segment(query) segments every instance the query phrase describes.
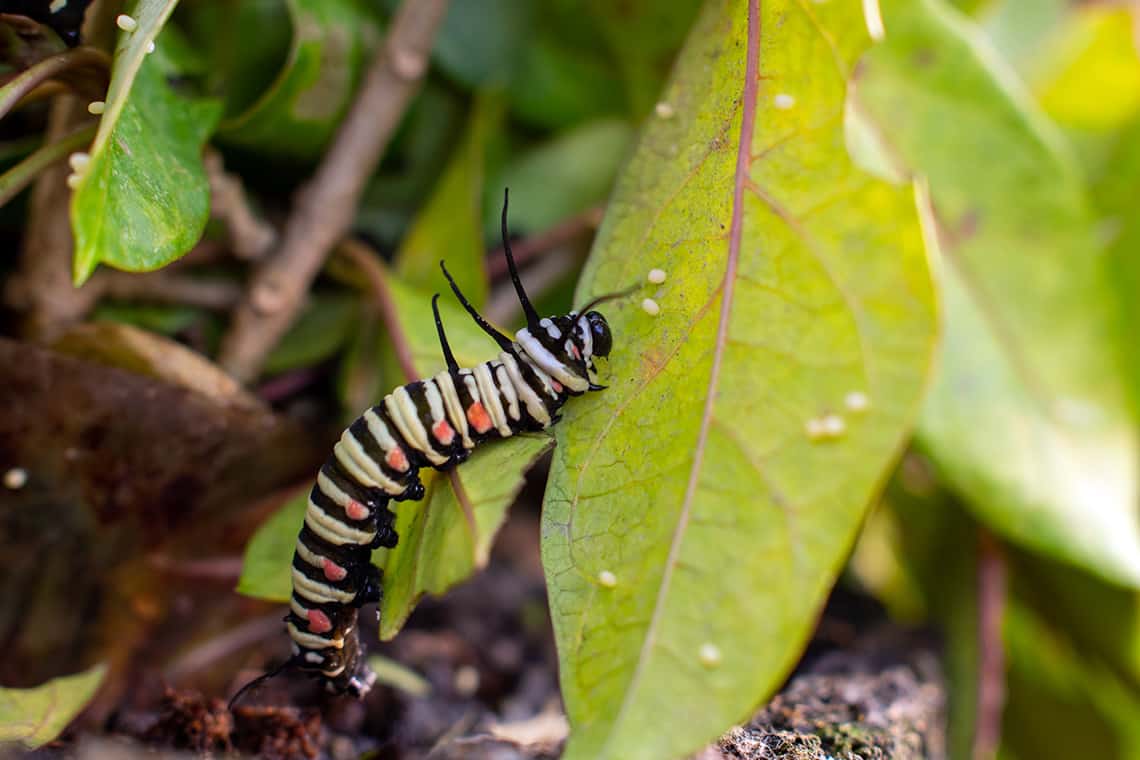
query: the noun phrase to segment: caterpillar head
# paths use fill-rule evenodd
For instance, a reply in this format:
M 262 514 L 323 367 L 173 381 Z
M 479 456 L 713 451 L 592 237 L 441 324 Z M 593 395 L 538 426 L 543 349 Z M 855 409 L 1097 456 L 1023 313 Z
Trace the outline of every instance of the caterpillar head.
M 606 318 L 599 312 L 591 310 L 579 317 L 577 332 L 580 336 L 583 344 L 583 356 L 589 360 L 592 356 L 607 357 L 612 349 L 612 336 Z

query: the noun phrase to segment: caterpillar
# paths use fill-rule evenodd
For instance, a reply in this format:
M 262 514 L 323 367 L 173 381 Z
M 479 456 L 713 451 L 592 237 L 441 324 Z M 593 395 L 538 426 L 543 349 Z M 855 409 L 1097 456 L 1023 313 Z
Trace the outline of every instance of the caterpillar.
M 439 293 L 432 297 L 432 310 L 446 370 L 395 389 L 346 428 L 320 471 L 311 492 L 292 562 L 292 593 L 286 627 L 292 642 L 292 658 L 265 679 L 290 666 L 319 677 L 329 692 L 364 697 L 374 684 L 375 675 L 364 662 L 356 628 L 359 607 L 381 600 L 381 571 L 369 561 L 373 548 L 396 546 L 398 539 L 389 503 L 423 498 L 424 487 L 418 473 L 424 466 L 444 471 L 463 463 L 478 445 L 528 431 L 541 431 L 558 422 L 560 408 L 572 397 L 606 388 L 596 383 L 594 357 L 608 357 L 613 340 L 605 317 L 591 307 L 626 293 L 605 295 L 564 316 L 539 318 L 522 285 L 507 235 L 508 198 L 505 193 L 501 220 L 504 257 L 527 323 L 512 339 L 489 324 L 466 298 L 441 260 L 440 267 L 456 298 L 479 327 L 499 345 L 499 355 L 472 368 L 460 368 L 449 345 L 438 308 Z M 233 702 L 259 678 L 234 695 Z

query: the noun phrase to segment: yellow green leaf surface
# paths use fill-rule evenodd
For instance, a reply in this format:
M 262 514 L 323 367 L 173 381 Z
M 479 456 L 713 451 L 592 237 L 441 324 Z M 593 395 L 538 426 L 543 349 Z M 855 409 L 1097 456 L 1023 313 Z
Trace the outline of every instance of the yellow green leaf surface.
M 602 306 L 614 332 L 614 351 L 603 379 L 610 387 L 570 406 L 559 428 L 543 520 L 543 555 L 560 660 L 562 691 L 572 728 L 566 758 L 665 758 L 686 756 L 741 719 L 774 691 L 798 656 L 871 499 L 915 418 L 936 335 L 934 299 L 912 191 L 875 180 L 852 164 L 844 146 L 845 97 L 852 66 L 869 43 L 858 3 L 711 1 L 700 17 L 630 164 L 620 179 L 583 280 L 579 299 L 643 282 L 636 296 Z M 666 270 L 664 285 L 643 285 L 651 267 Z M 645 296 L 657 300 L 661 313 L 654 318 L 639 306 Z
M 56 738 L 92 698 L 103 678 L 106 667 L 99 665 L 81 673 L 54 679 L 40 686 L 28 689 L 17 689 L 0 687 L 0 748 L 8 742 L 19 742 L 30 748 L 38 747 Z
M 974 26 L 938 1 L 885 3 L 886 39 L 862 60 L 857 99 L 902 163 L 928 179 L 944 260 L 941 271 L 946 313 L 944 354 L 921 421 L 921 441 L 948 480 L 984 523 L 1011 539 L 1124 584 L 1140 585 L 1140 515 L 1136 510 L 1138 449 L 1124 367 L 1122 338 L 1109 261 L 1086 188 L 1063 138 L 1032 102 L 1016 78 Z
M 71 223 L 75 239 L 74 280 L 82 284 L 101 262 L 132 272 L 158 269 L 185 254 L 200 238 L 209 213 L 209 189 L 201 158 L 201 149 L 221 112 L 216 102 L 183 98 L 170 87 L 155 56 L 146 53 L 177 3 L 173 0 L 139 0 L 132 13 L 137 28 L 120 32 L 105 109 L 85 167 L 71 201 Z

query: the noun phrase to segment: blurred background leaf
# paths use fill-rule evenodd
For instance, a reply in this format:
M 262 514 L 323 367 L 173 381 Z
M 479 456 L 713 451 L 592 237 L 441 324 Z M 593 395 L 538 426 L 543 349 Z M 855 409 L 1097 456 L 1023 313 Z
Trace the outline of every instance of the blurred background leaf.
M 487 147 L 491 134 L 501 129 L 503 117 L 502 103 L 494 96 L 482 96 L 473 105 L 466 133 L 429 199 L 410 226 L 395 255 L 395 271 L 409 284 L 425 289 L 446 289 L 438 262 L 446 261 L 449 271 L 470 301 L 480 305 L 485 301 L 488 287 L 484 264 L 484 252 L 482 224 L 484 179 Z
M 55 739 L 87 703 L 97 690 L 106 670 L 104 666 L 98 665 L 84 672 L 54 679 L 38 687 L 27 689 L 12 689 L 0 687 L 0 747 L 9 742 L 18 742 L 29 748 L 37 748 Z
M 856 95 L 901 161 L 929 181 L 934 208 L 930 220 L 944 253 L 941 277 L 947 317 L 941 368 L 926 403 L 920 431 L 921 444 L 980 519 L 1012 540 L 1089 568 L 1116 582 L 1140 585 L 1140 516 L 1137 512 L 1137 448 L 1129 385 L 1121 372 L 1125 350 L 1116 313 L 1111 277 L 1087 188 L 1062 135 L 1046 119 L 976 27 L 937 1 L 886 3 L 892 33 L 864 58 Z
M 216 15 L 208 33 L 228 38 L 230 44 L 217 46 L 238 85 L 226 99 L 229 114 L 219 127 L 219 138 L 258 153 L 286 156 L 295 160 L 313 160 L 323 152 L 348 107 L 380 34 L 372 4 L 359 0 L 285 0 L 292 28 L 289 54 L 273 83 L 266 88 L 261 87 L 266 63 L 274 60 L 279 48 L 280 14 L 262 1 L 251 4 L 236 21 L 227 11 Z M 261 23 L 264 14 L 277 17 L 267 22 L 264 38 Z M 263 37 L 250 46 L 245 43 L 249 36 Z M 228 91 L 231 76 L 224 79 Z M 259 93 L 250 103 L 250 93 Z

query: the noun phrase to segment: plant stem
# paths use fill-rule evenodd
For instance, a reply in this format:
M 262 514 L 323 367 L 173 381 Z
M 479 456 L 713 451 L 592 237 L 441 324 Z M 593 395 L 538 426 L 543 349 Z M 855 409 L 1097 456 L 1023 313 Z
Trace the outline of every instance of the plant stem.
M 95 133 L 95 126 L 89 126 L 78 130 L 60 140 L 41 147 L 0 176 L 0 207 L 2 207 L 31 183 L 40 173 L 60 160 L 91 142 Z
M 71 70 L 88 67 L 96 69 L 106 76 L 110 68 L 110 61 L 107 55 L 101 51 L 88 47 L 81 47 L 46 58 L 29 67 L 13 78 L 0 89 L 0 118 L 7 114 L 24 97 L 41 84 Z
M 989 760 L 995 756 L 1001 734 L 1001 723 L 1005 694 L 1005 662 L 1002 633 L 1002 621 L 1007 599 L 1007 569 L 1004 555 L 996 539 L 983 529 L 979 535 L 977 578 L 978 590 L 978 676 L 974 739 L 972 753 L 974 760 Z

